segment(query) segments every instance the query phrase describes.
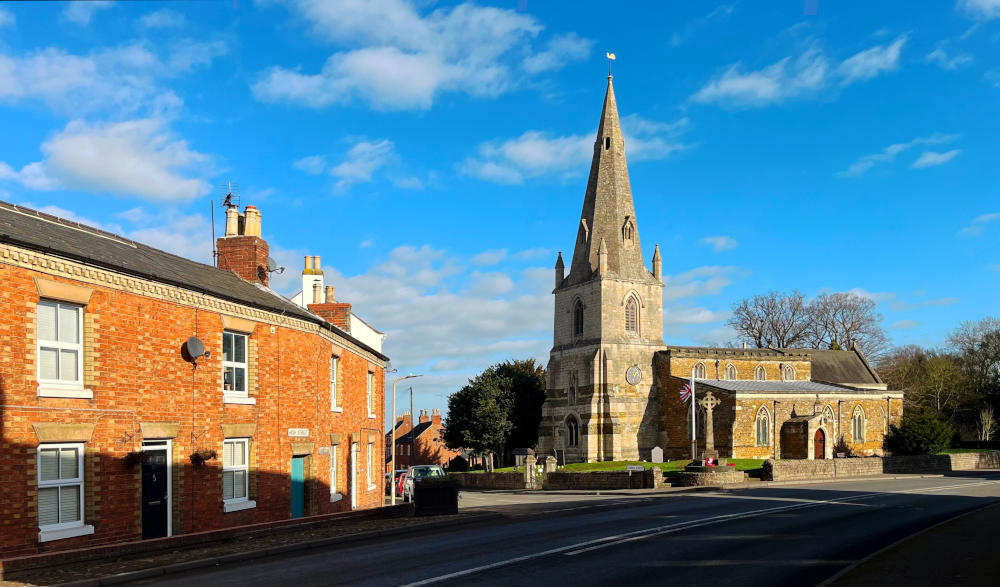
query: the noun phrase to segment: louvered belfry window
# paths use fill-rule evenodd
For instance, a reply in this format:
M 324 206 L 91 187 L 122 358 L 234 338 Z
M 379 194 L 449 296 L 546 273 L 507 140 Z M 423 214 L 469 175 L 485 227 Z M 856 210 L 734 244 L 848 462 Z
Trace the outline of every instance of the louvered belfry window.
M 625 314 L 625 329 L 628 334 L 638 334 L 638 304 L 633 296 L 626 301 Z

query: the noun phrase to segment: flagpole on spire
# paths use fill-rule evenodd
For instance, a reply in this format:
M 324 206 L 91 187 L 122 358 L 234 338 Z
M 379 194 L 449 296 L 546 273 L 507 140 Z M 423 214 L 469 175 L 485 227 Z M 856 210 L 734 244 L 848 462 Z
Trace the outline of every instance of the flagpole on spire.
M 614 53 L 610 52 L 606 52 L 606 56 L 608 60 L 609 66 L 609 72 L 608 74 L 609 80 L 612 76 L 612 62 L 616 60 L 616 56 Z

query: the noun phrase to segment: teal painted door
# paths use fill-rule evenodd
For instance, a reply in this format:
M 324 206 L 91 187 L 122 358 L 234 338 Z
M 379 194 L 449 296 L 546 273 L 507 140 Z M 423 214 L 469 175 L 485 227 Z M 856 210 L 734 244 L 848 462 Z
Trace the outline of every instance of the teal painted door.
M 302 517 L 304 513 L 304 457 L 293 457 L 291 469 L 291 518 L 297 518 Z

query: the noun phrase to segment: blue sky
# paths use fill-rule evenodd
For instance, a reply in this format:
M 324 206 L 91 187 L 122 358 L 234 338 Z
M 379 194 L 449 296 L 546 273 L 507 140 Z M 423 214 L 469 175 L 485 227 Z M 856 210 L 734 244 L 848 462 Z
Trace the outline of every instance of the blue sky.
M 417 409 L 445 406 L 445 396 L 490 363 L 510 357 L 547 358 L 552 326 L 552 268 L 558 249 L 568 253 L 574 240 L 605 83 L 607 50 L 616 52 L 615 82 L 645 258 L 660 243 L 665 272 L 665 338 L 669 344 L 712 344 L 730 339 L 724 324 L 733 301 L 770 290 L 855 291 L 876 299 L 893 343 L 938 346 L 956 323 L 995 314 L 1000 281 L 1000 165 L 996 165 L 996 138 L 1000 133 L 1000 0 L 887 4 L 831 2 L 650 3 L 622 9 L 603 2 L 510 1 L 455 4 L 425 0 L 224 2 L 6 3 L 0 11 L 0 198 L 70 216 L 201 261 L 211 260 L 210 200 L 227 180 L 240 184 L 243 203 L 258 205 L 272 253 L 288 269 L 275 283 L 280 292 L 295 293 L 304 254 L 322 255 L 328 280 L 362 317 L 389 334 L 384 348 L 400 371 L 425 373 L 415 386 Z

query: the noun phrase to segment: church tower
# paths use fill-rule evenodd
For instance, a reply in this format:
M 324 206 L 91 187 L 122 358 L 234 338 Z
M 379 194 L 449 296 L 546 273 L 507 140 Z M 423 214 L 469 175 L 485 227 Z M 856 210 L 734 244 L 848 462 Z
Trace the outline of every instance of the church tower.
M 560 253 L 556 263 L 554 337 L 549 363 L 547 389 L 539 433 L 538 454 L 562 454 L 567 462 L 648 458 L 658 439 L 658 413 L 652 366 L 653 353 L 666 347 L 662 339 L 662 299 L 661 262 L 658 246 L 653 257 L 653 272 L 644 265 L 614 90 L 610 74 L 594 147 L 594 152 L 568 276 Z

